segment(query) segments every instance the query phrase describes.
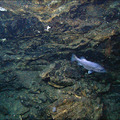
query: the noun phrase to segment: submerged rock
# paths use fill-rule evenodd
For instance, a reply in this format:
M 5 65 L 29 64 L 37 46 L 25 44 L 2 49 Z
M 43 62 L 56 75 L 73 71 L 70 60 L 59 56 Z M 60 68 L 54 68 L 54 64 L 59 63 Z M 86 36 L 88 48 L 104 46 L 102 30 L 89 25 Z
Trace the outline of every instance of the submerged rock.
M 0 114 L 7 115 L 9 114 L 9 112 L 7 108 L 5 107 L 3 106 L 5 105 L 0 105 Z
M 50 107 L 49 114 L 53 117 L 51 118 L 56 120 L 59 119 L 59 120 L 66 119 L 73 119 L 75 120 L 80 119 L 84 120 L 85 119 L 93 120 L 97 120 L 101 117 L 102 113 L 102 106 L 104 105 L 100 104 L 100 100 L 99 98 L 94 100 L 92 99 L 87 98 L 83 97 L 80 98 L 80 99 L 73 97 L 69 97 L 71 98 L 65 98 L 62 100 L 56 102 L 51 105 Z M 54 107 L 57 110 L 53 111 Z
M 50 66 L 47 66 L 45 70 L 44 70 L 40 73 L 40 77 L 46 82 L 52 86 L 58 88 L 62 88 L 68 86 L 74 85 L 75 83 L 74 77 L 75 78 L 80 79 L 81 77 L 77 71 L 74 71 L 76 70 L 72 68 L 70 62 L 69 62 L 65 60 L 63 61 L 57 61 L 53 64 L 50 64 Z
M 31 16 L 31 15 L 26 13 L 25 11 L 24 14 L 24 15 L 20 13 L 17 13 L 13 12 L 11 9 L 5 12 L 0 12 L 0 37 L 1 39 L 6 38 L 14 38 L 18 37 L 16 38 L 23 37 L 21 38 L 27 37 L 31 37 L 35 36 L 40 35 L 43 33 L 44 29 L 43 25 L 35 16 Z
M 43 1 L 35 0 L 25 1 L 23 0 L 10 2 L 12 1 L 5 0 L 0 2 L 0 5 L 8 11 L 0 11 L 0 62 L 0 95 L 1 97 L 0 102 L 8 103 L 9 106 L 1 106 L 3 110 L 0 115 L 0 119 L 22 119 L 26 120 L 35 119 L 77 119 L 98 120 L 104 118 L 114 120 L 114 118 L 119 119 L 119 95 L 117 92 L 119 89 L 120 78 L 119 74 L 120 68 L 120 56 L 119 58 L 120 50 L 120 34 L 119 13 L 120 13 L 118 1 L 96 0 L 80 0 L 76 1 L 68 0 L 41 0 Z M 73 53 L 80 57 L 84 56 L 87 59 L 99 63 L 104 66 L 107 70 L 106 74 L 95 73 L 88 75 L 86 70 L 83 67 L 79 66 L 75 63 L 71 64 L 70 60 Z M 116 92 L 113 94 L 110 92 L 112 91 Z

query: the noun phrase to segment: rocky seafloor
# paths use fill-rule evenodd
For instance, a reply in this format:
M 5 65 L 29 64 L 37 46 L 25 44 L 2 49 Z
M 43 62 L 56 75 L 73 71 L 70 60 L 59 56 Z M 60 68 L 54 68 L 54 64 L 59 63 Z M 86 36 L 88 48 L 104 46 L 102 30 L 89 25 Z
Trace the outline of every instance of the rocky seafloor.
M 0 120 L 73 120 L 120 120 L 120 4 L 119 0 L 27 0 L 16 0 L 12 1 L 4 0 L 0 2 Z M 83 56 L 88 60 L 96 62 L 103 66 L 107 72 L 105 73 L 100 73 L 94 72 L 88 75 L 88 71 L 81 66 L 78 66 L 76 62 L 71 62 L 71 58 L 72 54 L 75 54 L 79 57 Z

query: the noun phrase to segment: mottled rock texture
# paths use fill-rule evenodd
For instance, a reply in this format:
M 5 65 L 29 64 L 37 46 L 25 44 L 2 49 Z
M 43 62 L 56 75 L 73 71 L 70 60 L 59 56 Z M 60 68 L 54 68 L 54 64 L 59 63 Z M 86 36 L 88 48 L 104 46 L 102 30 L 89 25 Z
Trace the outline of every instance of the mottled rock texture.
M 120 118 L 119 114 L 120 104 L 119 100 L 120 68 L 120 23 L 120 10 L 119 8 L 120 4 L 118 0 L 66 0 L 16 0 L 12 1 L 4 0 L 0 2 L 0 7 L 6 8 L 6 11 L 0 11 L 0 84 L 0 118 L 3 120 L 26 120 L 57 119 L 86 120 L 117 120 Z M 99 73 L 87 74 L 88 71 L 81 66 L 78 66 L 76 62 L 71 63 L 71 56 L 74 52 L 79 58 L 83 56 L 90 61 L 96 62 L 103 66 L 108 72 L 104 74 Z

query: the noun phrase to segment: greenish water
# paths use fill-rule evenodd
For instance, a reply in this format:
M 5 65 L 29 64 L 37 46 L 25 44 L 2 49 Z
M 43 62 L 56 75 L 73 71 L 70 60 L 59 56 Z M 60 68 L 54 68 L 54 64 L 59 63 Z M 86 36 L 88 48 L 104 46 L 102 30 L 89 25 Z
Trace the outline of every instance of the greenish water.
M 120 116 L 120 61 L 120 11 L 120 2 L 117 0 L 107 0 L 103 1 L 95 0 L 91 1 L 83 0 L 74 1 L 76 0 L 53 0 L 47 1 L 33 0 L 29 1 L 23 0 L 17 1 L 6 1 L 0 1 L 0 120 L 54 120 L 79 120 L 119 120 Z M 71 58 L 74 53 L 79 58 Z M 95 63 L 88 64 L 90 60 Z M 80 58 L 83 57 L 88 61 L 83 61 L 85 60 Z

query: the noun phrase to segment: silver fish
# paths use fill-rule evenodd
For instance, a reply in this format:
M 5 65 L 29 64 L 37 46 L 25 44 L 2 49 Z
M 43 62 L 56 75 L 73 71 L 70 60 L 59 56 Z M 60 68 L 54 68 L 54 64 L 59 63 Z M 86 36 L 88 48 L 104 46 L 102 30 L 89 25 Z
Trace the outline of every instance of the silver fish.
M 88 70 L 88 74 L 92 74 L 90 73 L 95 72 L 105 73 L 106 71 L 102 66 L 97 63 L 86 60 L 84 57 L 79 58 L 74 54 L 72 54 L 71 61 L 74 62 L 72 61 L 77 61 L 78 63 L 78 65 L 80 65 L 84 67 L 84 68 Z

